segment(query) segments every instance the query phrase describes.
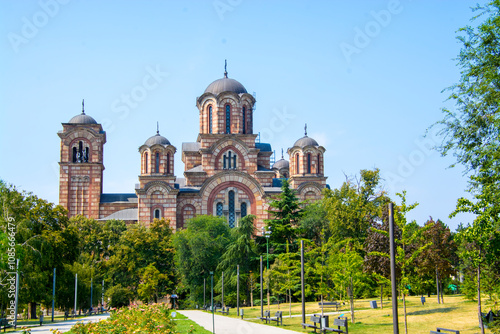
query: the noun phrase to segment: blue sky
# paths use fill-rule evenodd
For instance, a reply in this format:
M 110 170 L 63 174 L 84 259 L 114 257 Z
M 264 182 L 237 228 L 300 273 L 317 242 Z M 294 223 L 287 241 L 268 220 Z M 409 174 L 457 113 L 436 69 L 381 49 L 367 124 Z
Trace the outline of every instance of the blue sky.
M 160 122 L 160 131 L 176 148 L 175 174 L 182 178 L 181 143 L 195 141 L 199 130 L 196 100 L 211 82 L 223 76 L 224 58 L 228 60 L 228 76 L 241 82 L 250 93 L 256 92 L 257 106 L 254 118 L 254 133 L 261 132 L 262 141 L 271 143 L 278 156 L 304 134 L 304 123 L 308 123 L 308 134 L 326 148 L 325 173 L 332 188 L 339 187 L 347 176 L 356 176 L 360 169 L 380 168 L 385 189 L 392 194 L 407 189 L 409 201 L 421 203 L 408 217 L 422 224 L 430 217 L 441 219 L 453 229 L 461 222 L 470 222 L 471 216 L 463 215 L 450 220 L 448 216 L 459 197 L 466 196 L 467 179 L 460 168 L 447 168 L 453 161 L 428 148 L 441 140 L 432 133 L 423 139 L 427 128 L 442 117 L 440 109 L 447 104 L 443 89 L 458 81 L 460 73 L 453 60 L 461 49 L 456 37 L 456 30 L 469 23 L 475 1 L 271 1 L 239 0 L 179 1 L 96 1 L 71 0 L 5 1 L 1 2 L 0 21 L 1 74 L 0 85 L 0 178 L 52 202 L 58 203 L 58 168 L 61 124 L 80 113 L 83 98 L 87 113 L 103 124 L 107 134 L 104 156 L 104 192 L 133 192 L 139 171 L 138 147 L 156 131 L 156 122 Z

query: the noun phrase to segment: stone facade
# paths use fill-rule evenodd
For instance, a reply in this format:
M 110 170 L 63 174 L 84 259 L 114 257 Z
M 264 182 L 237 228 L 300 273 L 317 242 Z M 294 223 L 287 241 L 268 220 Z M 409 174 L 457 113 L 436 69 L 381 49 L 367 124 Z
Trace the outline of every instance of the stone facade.
M 238 81 L 228 78 L 226 72 L 224 78 L 214 81 L 196 101 L 199 114 L 199 126 L 200 132 L 196 141 L 182 144 L 181 158 L 184 164 L 183 178 L 175 177 L 174 160 L 177 149 L 158 132 L 138 148 L 141 159 L 139 182 L 133 194 L 103 194 L 102 189 L 104 164 L 103 159 L 103 148 L 107 138 L 102 126 L 84 112 L 72 118 L 58 134 L 61 140 L 60 183 L 60 204 L 67 208 L 70 216 L 80 215 L 101 220 L 120 219 L 129 222 L 139 221 L 148 224 L 156 218 L 167 218 L 174 230 L 183 228 L 189 219 L 199 214 L 224 216 L 231 227 L 237 226 L 240 219 L 249 213 L 256 216 L 256 226 L 259 230 L 269 216 L 268 210 L 270 200 L 279 193 L 282 180 L 286 177 L 301 200 L 318 200 L 321 196 L 321 190 L 327 186 L 324 174 L 324 148 L 306 134 L 296 142 L 287 152 L 290 157 L 290 163 L 283 157 L 271 165 L 273 156 L 270 144 L 259 142 L 253 131 L 253 117 L 255 100 Z

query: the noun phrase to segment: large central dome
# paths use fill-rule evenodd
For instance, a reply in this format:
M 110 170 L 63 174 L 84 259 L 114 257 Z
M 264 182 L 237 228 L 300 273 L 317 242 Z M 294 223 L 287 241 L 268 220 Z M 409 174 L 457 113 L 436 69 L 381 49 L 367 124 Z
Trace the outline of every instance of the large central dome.
M 211 93 L 217 95 L 223 92 L 233 92 L 238 94 L 247 93 L 247 91 L 241 83 L 236 80 L 225 77 L 212 82 L 206 89 L 204 93 Z
M 227 62 L 226 60 L 225 65 L 224 77 L 213 82 L 206 88 L 205 93 L 211 93 L 217 95 L 223 92 L 233 92 L 239 94 L 247 93 L 247 91 L 241 83 L 236 80 L 228 78 L 227 67 Z

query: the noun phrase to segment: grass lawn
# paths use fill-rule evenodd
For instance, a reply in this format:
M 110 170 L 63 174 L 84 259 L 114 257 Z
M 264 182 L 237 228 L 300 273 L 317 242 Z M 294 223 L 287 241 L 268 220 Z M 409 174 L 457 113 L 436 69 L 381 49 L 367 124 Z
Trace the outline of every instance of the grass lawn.
M 407 297 L 408 333 L 428 333 L 438 327 L 460 330 L 460 334 L 467 334 L 480 333 L 477 316 L 477 303 L 465 300 L 462 295 L 454 295 L 444 297 L 444 304 L 438 304 L 436 295 L 426 299 L 426 304 L 422 305 L 419 297 Z M 380 300 L 376 300 L 379 308 L 371 309 L 368 302 L 375 299 L 355 300 L 355 324 L 349 323 L 349 333 L 355 334 L 368 333 L 392 333 L 392 305 L 390 301 L 384 300 L 383 310 L 380 306 Z M 293 317 L 289 318 L 289 304 L 280 304 L 279 310 L 283 312 L 283 320 L 284 328 L 305 333 L 312 332 L 312 330 L 301 328 L 301 303 L 293 303 L 291 312 Z M 255 318 L 260 317 L 260 306 L 251 308 L 244 308 L 244 318 L 249 321 L 261 322 Z M 338 313 L 334 309 L 324 308 L 325 313 L 336 313 L 330 314 L 330 318 L 343 314 L 350 320 L 350 309 L 347 303 Z M 404 318 L 402 302 L 398 302 L 399 332 L 404 334 Z M 306 303 L 306 314 L 322 313 L 317 302 Z M 270 305 L 271 316 L 278 310 L 278 305 Z M 231 309 L 230 317 L 236 317 L 236 309 Z M 483 312 L 490 310 L 483 307 Z M 487 328 L 485 333 L 491 333 Z M 307 323 L 310 317 L 306 316 Z M 268 309 L 266 304 L 264 310 Z

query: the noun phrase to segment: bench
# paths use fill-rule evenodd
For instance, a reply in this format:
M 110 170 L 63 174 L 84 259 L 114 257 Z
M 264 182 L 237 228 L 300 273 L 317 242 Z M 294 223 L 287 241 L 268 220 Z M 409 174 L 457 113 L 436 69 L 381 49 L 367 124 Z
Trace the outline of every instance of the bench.
M 488 324 L 499 320 L 500 318 L 500 312 L 499 314 L 495 314 L 491 309 L 488 313 L 481 313 L 482 317 L 484 323 Z
M 221 313 L 227 315 L 229 314 L 229 307 L 223 307 L 218 311 L 216 311 Z
M 338 333 L 348 333 L 348 322 L 346 318 L 335 318 L 333 322 L 333 326 L 337 326 L 337 328 L 329 327 L 324 327 L 320 330 L 323 331 L 325 334 L 326 332 L 326 331 Z
M 270 321 L 276 321 L 278 327 L 280 324 L 283 325 L 282 320 L 282 313 L 281 311 L 277 311 L 274 317 L 270 317 L 269 320 Z
M 64 320 L 68 320 L 66 319 L 76 317 L 76 313 L 73 313 L 72 311 L 71 315 L 68 311 L 65 311 L 64 318 Z
M 437 328 L 436 331 L 430 331 L 430 334 L 435 334 L 448 332 L 449 333 L 456 334 L 460 334 L 459 330 L 455 330 L 442 328 Z
M 10 321 L 6 318 L 1 318 L 0 321 L 0 331 L 3 327 L 5 333 L 7 328 L 11 328 L 14 327 L 13 325 L 8 322 Z
M 270 318 L 270 311 L 264 311 L 264 316 L 262 317 L 258 317 L 258 319 L 263 320 L 267 321 L 266 322 L 266 324 L 267 324 Z
M 305 327 L 312 328 L 313 328 L 315 333 L 316 333 L 316 329 L 320 329 L 321 331 L 321 318 L 317 316 L 313 315 L 310 318 L 310 322 L 314 323 L 312 324 L 304 323 L 300 324 Z
M 337 302 L 325 302 L 321 303 L 322 302 L 318 303 L 319 307 L 335 307 L 335 308 L 337 312 L 340 305 L 341 307 L 341 303 Z

